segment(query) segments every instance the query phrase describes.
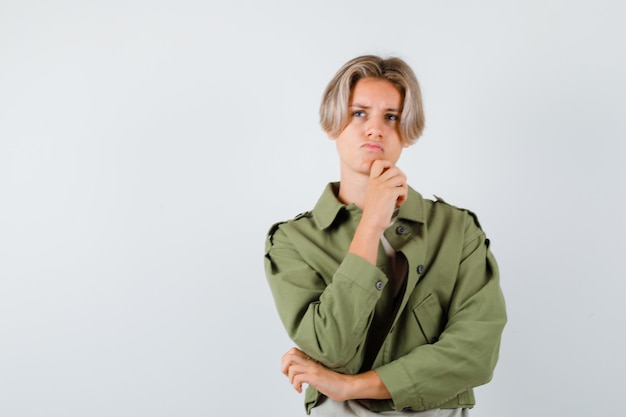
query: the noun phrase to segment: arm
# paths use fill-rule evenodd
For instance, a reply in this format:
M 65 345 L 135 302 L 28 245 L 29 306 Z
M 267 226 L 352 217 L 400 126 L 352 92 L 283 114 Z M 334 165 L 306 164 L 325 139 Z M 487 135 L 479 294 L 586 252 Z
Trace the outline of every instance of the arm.
M 495 260 L 485 241 L 484 235 L 467 214 L 466 219 L 465 234 L 468 238 L 464 245 L 457 276 L 447 312 L 447 324 L 436 342 L 414 348 L 408 354 L 375 369 L 378 374 L 391 393 L 396 409 L 410 407 L 416 410 L 436 407 L 450 400 L 460 393 L 485 383 L 491 379 L 498 357 L 501 334 L 506 321 L 506 314 L 504 300 L 499 283 L 499 271 Z M 426 314 L 438 312 L 426 308 L 422 313 Z M 434 309 L 441 309 L 435 303 Z
M 328 367 L 349 374 L 357 373 L 362 361 L 364 344 L 373 313 L 387 279 L 385 275 L 376 265 L 380 235 L 388 223 L 397 202 L 403 201 L 407 191 L 406 180 L 402 172 L 385 161 L 377 161 L 373 167 L 365 202 L 366 206 L 355 232 L 348 231 L 343 224 L 339 231 L 335 230 L 333 240 L 325 234 L 317 241 L 315 236 L 302 236 L 302 230 L 291 224 L 278 228 L 268 236 L 265 261 L 266 273 L 280 317 L 289 335 L 303 351 Z M 337 247 L 345 244 L 349 251 L 341 261 L 337 261 Z M 340 241 L 335 236 L 342 233 L 345 239 Z
M 506 320 L 504 301 L 500 290 L 498 269 L 494 258 L 485 243 L 484 235 L 481 231 L 473 230 L 473 236 L 466 245 L 449 311 L 450 316 L 445 329 L 436 343 L 417 347 L 404 356 L 370 371 L 355 375 L 344 375 L 328 369 L 313 360 L 300 350 L 293 348 L 284 355 L 282 361 L 282 370 L 297 391 L 301 391 L 303 382 L 309 384 L 325 395 L 337 401 L 353 399 L 392 399 L 397 410 L 409 407 L 415 410 L 434 408 L 443 404 L 465 391 L 490 381 L 497 360 L 501 333 Z M 426 310 L 426 314 L 438 312 Z M 435 304 L 436 310 L 441 308 Z
M 354 374 L 360 368 L 363 356 L 364 343 L 374 310 L 381 293 L 375 283 L 380 282 L 386 283 L 387 279 L 382 271 L 355 255 L 346 254 L 337 267 L 330 265 L 326 268 L 337 268 L 331 276 L 318 272 L 326 263 L 331 264 L 333 259 L 323 260 L 320 265 L 312 265 L 300 255 L 305 243 L 291 241 L 297 238 L 288 224 L 277 229 L 269 240 L 265 262 L 266 274 L 278 312 L 290 338 L 311 357 L 328 367 L 349 374 Z M 322 257 L 324 250 L 316 246 L 305 249 L 309 252 L 316 251 Z
M 344 401 L 354 399 L 389 399 L 391 395 L 378 375 L 373 371 L 369 371 L 355 375 L 347 375 L 332 371 L 312 359 L 299 349 L 293 347 L 283 356 L 281 364 L 283 373 L 287 376 L 296 391 L 302 393 L 302 385 L 306 383 L 316 388 L 319 392 L 336 401 Z

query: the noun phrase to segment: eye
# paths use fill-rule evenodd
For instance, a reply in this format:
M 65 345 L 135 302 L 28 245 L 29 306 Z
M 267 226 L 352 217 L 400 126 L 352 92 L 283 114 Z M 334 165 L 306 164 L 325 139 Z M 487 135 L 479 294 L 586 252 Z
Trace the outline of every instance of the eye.
M 387 114 L 386 116 L 385 114 L 385 119 L 392 121 L 398 121 L 399 118 L 398 115 L 394 114 Z
M 357 110 L 352 113 L 353 118 L 354 117 L 365 117 L 365 112 L 362 110 Z

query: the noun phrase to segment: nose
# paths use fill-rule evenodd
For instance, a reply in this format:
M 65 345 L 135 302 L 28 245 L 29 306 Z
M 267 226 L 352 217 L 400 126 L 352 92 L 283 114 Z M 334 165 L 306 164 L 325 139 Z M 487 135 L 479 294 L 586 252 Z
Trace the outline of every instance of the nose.
M 376 118 L 372 118 L 368 120 L 368 123 L 366 128 L 366 132 L 369 139 L 376 140 L 383 138 L 383 129 L 382 122 Z

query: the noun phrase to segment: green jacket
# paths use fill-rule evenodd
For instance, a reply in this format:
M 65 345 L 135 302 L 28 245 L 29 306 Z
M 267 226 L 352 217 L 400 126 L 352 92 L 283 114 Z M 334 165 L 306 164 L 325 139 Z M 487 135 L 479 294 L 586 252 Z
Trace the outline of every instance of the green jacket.
M 501 334 L 506 322 L 505 304 L 499 283 L 499 271 L 485 235 L 473 213 L 447 204 L 439 199 L 435 202 L 425 199 L 410 187 L 408 198 L 399 210 L 397 221 L 383 233 L 391 246 L 406 257 L 408 265 L 404 291 L 394 300 L 386 271 L 390 270 L 389 260 L 381 243 L 376 266 L 347 251 L 363 211 L 353 205 L 344 205 L 336 197 L 338 183 L 328 185 L 313 210 L 288 221 L 275 224 L 268 233 L 265 254 L 265 272 L 281 319 L 290 337 L 306 354 L 333 370 L 347 374 L 355 374 L 371 369 L 375 370 L 392 395 L 392 400 L 369 400 L 369 408 L 375 411 L 470 407 L 475 404 L 472 388 L 486 383 L 491 379 L 498 357 Z M 312 387 L 308 387 L 305 398 L 307 412 L 315 406 L 320 394 Z

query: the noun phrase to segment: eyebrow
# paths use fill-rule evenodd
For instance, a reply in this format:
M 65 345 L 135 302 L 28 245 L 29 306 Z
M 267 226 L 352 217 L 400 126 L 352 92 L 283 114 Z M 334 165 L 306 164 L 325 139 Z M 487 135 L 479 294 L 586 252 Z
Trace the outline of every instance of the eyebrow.
M 359 108 L 367 110 L 371 108 L 371 106 L 362 105 L 357 103 L 353 103 L 349 105 L 349 108 Z M 394 108 L 388 108 L 384 111 L 400 113 L 402 111 L 401 110 Z

